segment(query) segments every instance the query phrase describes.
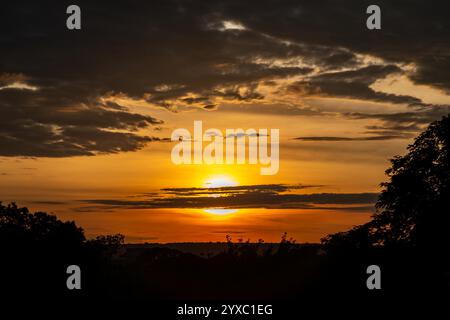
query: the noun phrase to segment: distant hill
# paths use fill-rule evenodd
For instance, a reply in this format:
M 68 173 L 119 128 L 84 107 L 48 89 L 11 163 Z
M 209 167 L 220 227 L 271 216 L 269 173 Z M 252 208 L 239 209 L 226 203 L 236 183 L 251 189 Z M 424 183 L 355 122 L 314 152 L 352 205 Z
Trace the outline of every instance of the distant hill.
M 227 242 L 179 242 L 175 243 L 164 243 L 124 244 L 128 256 L 139 255 L 143 251 L 147 249 L 158 248 L 165 248 L 177 250 L 186 253 L 191 253 L 203 257 L 214 256 L 220 253 L 226 252 L 228 248 Z M 279 243 L 261 243 L 258 248 L 259 253 L 266 252 L 269 250 L 275 251 L 279 248 Z M 299 248 L 305 246 L 316 246 L 320 249 L 321 244 L 312 244 L 306 243 L 304 244 L 293 244 L 293 246 Z

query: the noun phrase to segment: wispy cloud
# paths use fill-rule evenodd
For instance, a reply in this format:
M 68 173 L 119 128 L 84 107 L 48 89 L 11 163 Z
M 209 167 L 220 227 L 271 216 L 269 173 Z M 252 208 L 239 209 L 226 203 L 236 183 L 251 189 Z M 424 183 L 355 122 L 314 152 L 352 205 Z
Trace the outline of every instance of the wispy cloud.
M 209 208 L 272 208 L 323 209 L 330 205 L 334 205 L 333 209 L 342 209 L 346 206 L 363 205 L 372 204 L 376 201 L 378 194 L 374 193 L 298 193 L 298 190 L 321 187 L 313 185 L 296 185 L 270 184 L 268 185 L 254 185 L 230 187 L 210 188 L 169 188 L 161 189 L 161 193 L 157 196 L 153 196 L 139 200 L 119 199 L 92 199 L 80 200 L 84 203 L 120 208 Z
M 293 140 L 310 141 L 326 141 L 330 142 L 351 141 L 380 141 L 387 140 L 400 139 L 411 138 L 413 135 L 397 134 L 388 134 L 384 135 L 379 135 L 367 136 L 353 137 L 331 136 L 311 136 L 297 137 Z

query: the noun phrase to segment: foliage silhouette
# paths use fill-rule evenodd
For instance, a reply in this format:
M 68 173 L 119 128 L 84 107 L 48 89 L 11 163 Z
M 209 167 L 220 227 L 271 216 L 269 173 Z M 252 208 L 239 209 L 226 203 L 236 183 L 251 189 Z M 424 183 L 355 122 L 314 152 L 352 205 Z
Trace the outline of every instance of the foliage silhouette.
M 442 120 L 431 123 L 428 128 L 415 139 L 414 143 L 408 146 L 408 153 L 403 156 L 397 156 L 391 159 L 391 167 L 386 171 L 389 181 L 381 184 L 383 189 L 376 205 L 377 212 L 373 215 L 373 219 L 366 224 L 358 226 L 347 232 L 342 232 L 330 235 L 321 240 L 328 247 L 351 246 L 358 248 L 366 248 L 379 246 L 392 247 L 407 247 L 422 250 L 434 250 L 438 252 L 449 248 L 448 226 L 450 222 L 450 116 L 445 116 Z
M 44 212 L 30 213 L 27 208 L 19 208 L 14 202 L 5 206 L 0 201 L 0 250 L 2 257 L 0 267 L 0 274 L 7 275 L 2 282 L 3 293 L 7 294 L 10 298 L 20 296 L 34 297 L 38 294 L 42 298 L 59 297 L 63 294 L 69 294 L 65 287 L 66 269 L 69 265 L 75 264 L 89 270 L 86 275 L 86 279 L 98 278 L 95 282 L 99 284 L 107 265 L 123 240 L 123 236 L 119 235 L 100 237 L 93 240 L 86 240 L 83 230 L 72 221 L 64 222 Z M 87 280 L 86 283 L 94 283 Z M 87 289 L 91 289 L 90 284 Z

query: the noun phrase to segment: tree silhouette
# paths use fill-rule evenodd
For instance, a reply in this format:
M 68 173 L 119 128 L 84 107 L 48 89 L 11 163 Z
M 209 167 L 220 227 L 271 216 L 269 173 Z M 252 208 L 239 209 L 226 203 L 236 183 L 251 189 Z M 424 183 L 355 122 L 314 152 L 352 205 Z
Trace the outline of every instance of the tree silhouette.
M 371 221 L 364 225 L 356 227 L 349 231 L 333 234 L 323 238 L 322 242 L 330 247 L 348 245 L 359 248 L 380 246 L 389 247 L 402 247 L 441 250 L 449 246 L 450 240 L 447 232 L 450 220 L 450 116 L 445 116 L 441 120 L 431 123 L 425 131 L 418 136 L 412 144 L 408 146 L 408 153 L 403 156 L 397 156 L 391 159 L 391 167 L 386 171 L 389 181 L 381 184 L 383 189 L 376 205 L 376 211 Z
M 0 203 L 0 246 L 5 248 L 12 247 L 16 250 L 18 246 L 23 246 L 23 249 L 40 248 L 57 248 L 55 247 L 65 248 L 66 251 L 79 246 L 85 241 L 83 230 L 76 226 L 74 222 L 65 222 L 58 220 L 55 216 L 42 212 L 30 213 L 27 208 L 19 208 L 14 202 L 5 206 Z
M 65 286 L 66 268 L 70 265 L 75 264 L 81 266 L 85 271 L 85 279 L 92 280 L 82 293 L 90 295 L 90 290 L 100 288 L 103 280 L 109 273 L 109 263 L 123 242 L 124 238 L 121 234 L 115 235 L 100 236 L 92 240 L 86 240 L 83 230 L 72 221 L 61 221 L 56 216 L 41 212 L 30 213 L 27 208 L 20 208 L 14 202 L 5 206 L 0 201 L 0 247 L 1 257 L 0 272 L 3 276 L 2 281 L 2 290 L 9 298 L 29 296 L 30 297 L 51 298 L 60 297 L 69 293 Z

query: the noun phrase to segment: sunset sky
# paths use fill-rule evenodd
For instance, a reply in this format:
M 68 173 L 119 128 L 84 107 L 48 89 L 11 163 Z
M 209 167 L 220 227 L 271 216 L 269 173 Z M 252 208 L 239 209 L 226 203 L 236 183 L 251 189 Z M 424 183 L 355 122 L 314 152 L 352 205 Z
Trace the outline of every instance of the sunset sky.
M 226 235 L 253 240 L 278 241 L 284 232 L 301 242 L 316 242 L 329 233 L 346 230 L 369 219 L 391 157 L 405 153 L 406 147 L 427 124 L 450 112 L 450 25 L 447 12 L 423 1 L 377 2 L 382 10 L 382 30 L 368 30 L 365 24 L 367 3 L 359 1 L 317 3 L 310 1 L 213 1 L 134 1 L 117 3 L 88 1 L 78 1 L 82 14 L 82 30 L 68 31 L 65 24 L 67 3 L 2 4 L 0 17 L 0 200 L 4 203 L 14 201 L 21 206 L 53 213 L 63 220 L 75 220 L 89 238 L 100 234 L 123 233 L 129 242 L 223 241 Z M 192 129 L 195 120 L 202 120 L 204 128 L 280 129 L 280 169 L 276 175 L 260 175 L 260 165 L 174 165 L 171 160 L 171 150 L 177 142 L 170 142 L 171 132 L 178 128 Z

